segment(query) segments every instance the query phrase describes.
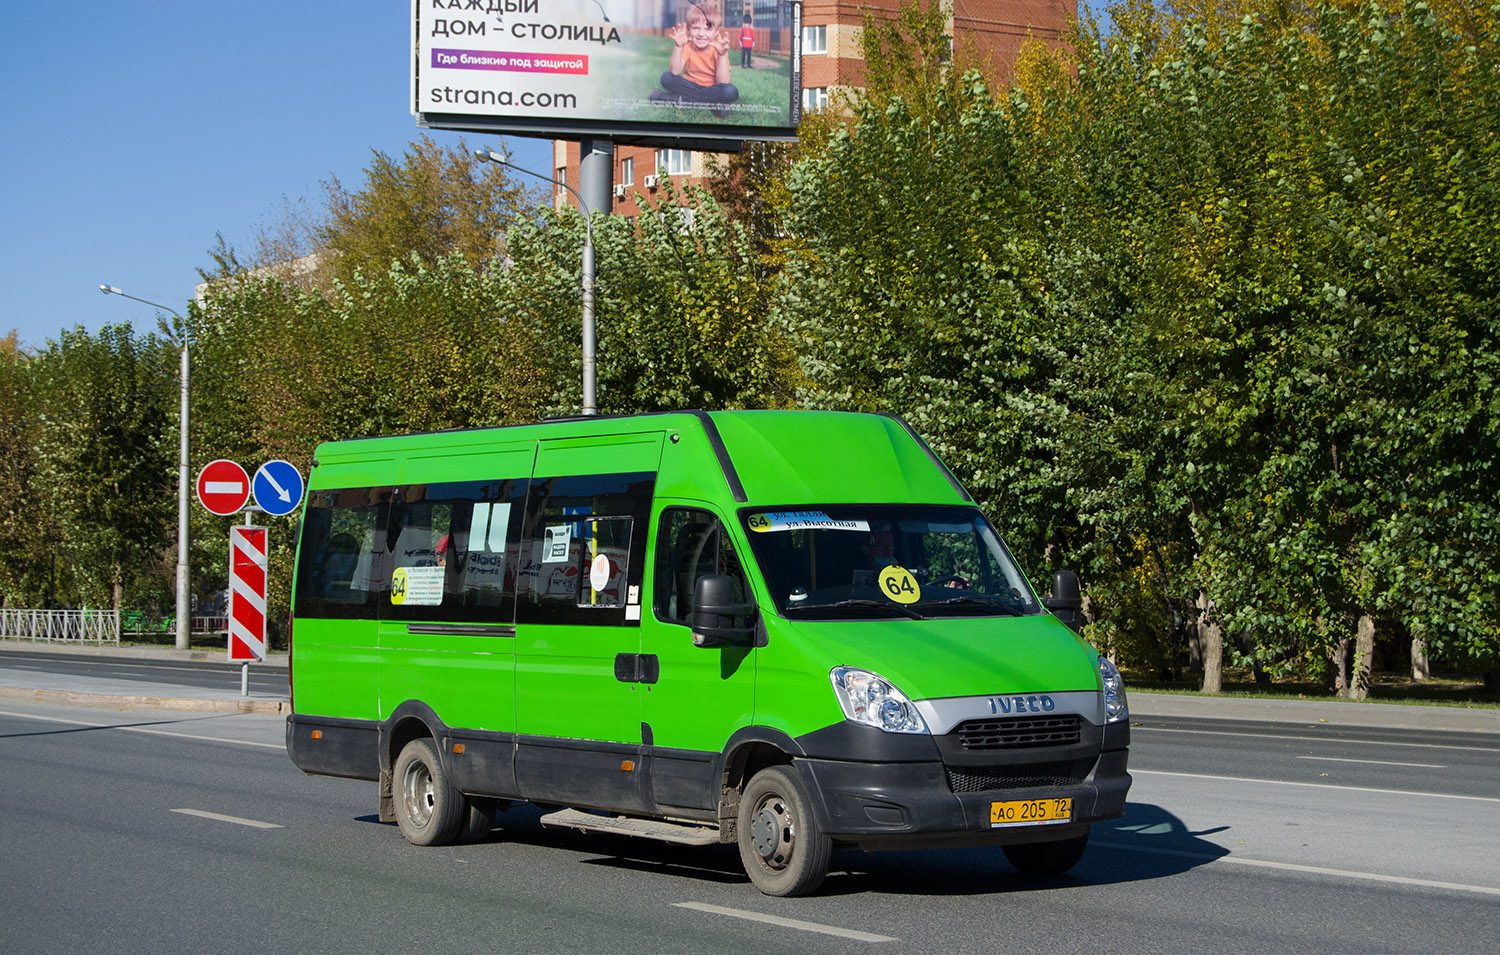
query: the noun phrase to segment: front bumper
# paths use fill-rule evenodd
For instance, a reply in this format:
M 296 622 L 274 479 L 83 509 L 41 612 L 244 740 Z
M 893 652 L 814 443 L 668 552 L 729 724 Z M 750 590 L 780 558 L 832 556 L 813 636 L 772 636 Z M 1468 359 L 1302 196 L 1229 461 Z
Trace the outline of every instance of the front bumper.
M 939 758 L 921 761 L 855 760 L 809 757 L 794 760 L 813 799 L 819 823 L 834 840 L 869 850 L 972 845 L 994 845 L 1066 839 L 1084 833 L 1090 824 L 1123 816 L 1131 778 L 1127 771 L 1128 749 L 1118 743 L 1128 740 L 1128 726 L 1120 726 L 1118 733 L 1105 732 L 1104 744 L 1120 746 L 1100 751 L 1086 775 L 1074 782 L 955 793 L 950 783 L 957 768 Z M 1072 800 L 1072 814 L 1068 823 L 992 828 L 989 814 L 992 802 L 1066 797 Z

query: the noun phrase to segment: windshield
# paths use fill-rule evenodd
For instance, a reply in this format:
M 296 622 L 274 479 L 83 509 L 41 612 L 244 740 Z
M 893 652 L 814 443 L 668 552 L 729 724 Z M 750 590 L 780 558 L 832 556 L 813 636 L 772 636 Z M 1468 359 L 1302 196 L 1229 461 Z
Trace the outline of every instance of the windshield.
M 779 612 L 788 617 L 814 619 L 848 619 L 864 617 L 910 617 L 920 619 L 955 616 L 1028 615 L 1041 611 L 1032 591 L 995 531 L 976 508 L 906 505 L 832 505 L 816 508 L 741 511 L 750 545 Z

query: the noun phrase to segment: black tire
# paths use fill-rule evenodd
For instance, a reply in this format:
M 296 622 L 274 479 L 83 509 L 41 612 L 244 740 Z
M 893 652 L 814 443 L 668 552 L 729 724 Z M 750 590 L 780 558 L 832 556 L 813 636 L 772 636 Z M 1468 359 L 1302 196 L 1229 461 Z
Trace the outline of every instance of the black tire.
M 467 798 L 467 811 L 459 841 L 467 843 L 487 842 L 495 825 L 495 818 L 499 803 L 492 799 L 476 797 Z
M 1057 875 L 1066 872 L 1079 862 L 1087 846 L 1089 834 L 1086 830 L 1082 835 L 1072 838 L 1053 841 L 1006 845 L 1002 847 L 1007 860 L 1020 872 L 1030 875 Z
M 759 771 L 745 788 L 741 797 L 737 821 L 738 847 L 742 863 L 752 882 L 764 894 L 783 897 L 809 894 L 821 884 L 827 873 L 832 849 L 831 840 L 821 829 L 813 813 L 810 798 L 794 770 L 789 767 L 775 766 Z
M 468 801 L 450 782 L 440 762 L 435 745 L 430 738 L 414 739 L 404 746 L 393 767 L 393 794 L 396 819 L 403 836 L 412 844 L 422 846 L 448 845 L 459 836 L 470 814 Z

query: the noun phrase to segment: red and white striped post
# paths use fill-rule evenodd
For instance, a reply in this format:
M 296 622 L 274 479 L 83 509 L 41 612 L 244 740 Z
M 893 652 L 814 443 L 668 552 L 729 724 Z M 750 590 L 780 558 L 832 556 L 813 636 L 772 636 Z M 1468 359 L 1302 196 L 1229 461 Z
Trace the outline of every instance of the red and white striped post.
M 230 662 L 242 662 L 242 695 L 248 696 L 248 665 L 250 661 L 263 661 L 266 651 L 267 532 L 265 527 L 247 525 L 230 528 L 230 595 L 228 611 L 228 648 Z

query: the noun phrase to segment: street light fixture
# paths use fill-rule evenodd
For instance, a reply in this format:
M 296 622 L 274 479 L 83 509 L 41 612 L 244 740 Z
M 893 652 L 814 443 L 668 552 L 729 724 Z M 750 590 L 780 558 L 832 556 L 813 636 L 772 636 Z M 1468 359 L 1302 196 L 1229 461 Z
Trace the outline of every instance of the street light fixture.
M 595 262 L 591 223 L 593 210 L 589 208 L 582 195 L 564 181 L 520 167 L 487 147 L 474 150 L 476 159 L 492 162 L 558 185 L 569 191 L 578 199 L 580 212 L 584 214 L 586 231 L 582 255 L 582 415 L 597 415 L 596 398 L 596 355 L 594 278 Z
M 170 307 L 130 295 L 113 286 L 99 285 L 100 291 L 105 294 L 115 294 L 171 313 L 181 321 L 183 336 L 180 361 L 180 408 L 178 490 L 178 545 L 175 646 L 179 649 L 190 649 L 190 639 L 189 524 L 189 383 L 190 369 L 187 322 L 180 313 Z

